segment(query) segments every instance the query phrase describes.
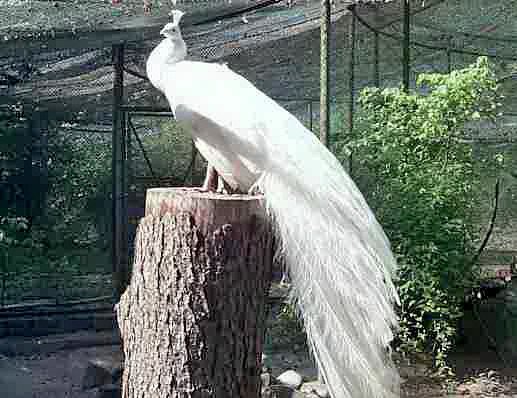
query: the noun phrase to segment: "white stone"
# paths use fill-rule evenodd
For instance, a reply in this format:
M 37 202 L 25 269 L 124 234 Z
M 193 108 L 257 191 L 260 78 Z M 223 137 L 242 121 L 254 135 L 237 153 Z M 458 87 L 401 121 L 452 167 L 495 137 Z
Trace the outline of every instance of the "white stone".
M 314 390 L 313 390 L 316 395 L 321 398 L 326 398 L 330 397 L 330 394 L 328 389 L 326 385 L 322 384 L 319 384 L 321 385 L 315 387 Z
M 297 389 L 299 388 L 303 381 L 303 379 L 301 375 L 300 374 L 293 370 L 287 370 L 280 375 L 276 378 L 280 383 L 284 385 L 292 388 Z
M 308 394 L 313 394 L 320 398 L 326 398 L 330 397 L 330 394 L 326 385 L 321 383 L 317 381 L 312 381 L 314 382 L 309 382 L 303 383 L 300 390 L 305 393 Z
M 262 373 L 261 376 L 261 384 L 263 388 L 271 386 L 273 383 L 273 379 L 270 373 Z

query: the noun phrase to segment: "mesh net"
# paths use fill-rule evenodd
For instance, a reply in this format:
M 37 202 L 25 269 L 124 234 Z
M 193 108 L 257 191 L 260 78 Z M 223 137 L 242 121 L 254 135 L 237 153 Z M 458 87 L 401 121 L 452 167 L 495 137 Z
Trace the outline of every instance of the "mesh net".
M 516 11 L 510 2 L 502 1 L 449 2 L 438 0 L 411 3 L 409 61 L 410 87 L 415 90 L 417 76 L 422 73 L 444 73 L 463 68 L 476 61 L 479 56 L 487 56 L 498 79 L 500 91 L 503 95 L 501 114 L 494 123 L 471 124 L 465 131 L 465 140 L 471 143 L 479 167 L 483 169 L 483 159 L 491 159 L 497 154 L 502 154 L 510 169 L 515 168 L 517 148 L 515 101 L 515 70 L 517 38 L 514 20 Z M 393 2 L 385 5 L 356 8 L 357 33 L 354 60 L 355 83 L 353 89 L 355 99 L 364 86 L 400 87 L 403 73 L 403 60 L 404 26 L 402 2 Z M 517 192 L 517 179 L 504 174 L 501 178 L 500 204 L 494 230 L 486 254 L 486 261 L 493 262 L 497 252 L 507 253 L 509 259 L 513 257 L 517 234 L 515 223 L 516 208 L 514 203 Z M 484 174 L 485 189 L 482 209 L 478 209 L 480 214 L 480 227 L 484 234 L 488 226 L 494 204 L 494 188 L 497 176 Z M 472 9 L 479 10 L 473 16 Z
M 4 273 L 3 302 L 10 303 L 37 298 L 69 299 L 100 295 L 110 291 L 111 189 L 110 175 L 113 72 L 111 46 L 91 45 L 85 48 L 71 36 L 69 48 L 56 50 L 20 44 L 19 51 L 0 52 L 0 103 L 4 112 L 20 112 L 23 129 L 31 129 L 33 115 L 46 115 L 49 125 L 42 130 L 50 149 L 31 156 L 43 159 L 50 186 L 45 202 L 48 207 L 54 202 L 63 203 L 61 208 L 44 210 L 41 220 L 52 219 L 56 236 L 64 234 L 62 251 L 55 253 L 56 260 L 38 273 L 36 265 L 7 267 Z M 210 22 L 184 26 L 183 31 L 191 59 L 213 62 L 224 62 L 301 119 L 304 124 L 316 130 L 319 116 L 319 32 L 320 2 L 311 0 L 278 1 L 252 11 L 238 12 L 259 2 L 235 1 L 178 2 L 177 7 L 186 11 L 202 12 Z M 476 152 L 503 152 L 510 163 L 516 160 L 513 76 L 517 43 L 514 20 L 517 12 L 510 1 L 444 2 L 446 1 L 411 1 L 410 84 L 414 88 L 417 74 L 424 72 L 445 72 L 471 64 L 478 55 L 489 55 L 505 94 L 504 115 L 494 127 L 473 129 L 469 137 Z M 404 20 L 400 2 L 366 2 L 356 7 L 355 34 L 352 30 L 352 16 L 347 8 L 351 2 L 335 0 L 331 5 L 330 58 L 331 92 L 331 144 L 338 129 L 347 129 L 356 116 L 350 104 L 355 102 L 362 88 L 368 86 L 392 87 L 401 85 Z M 142 216 L 145 189 L 153 186 L 200 184 L 203 172 L 203 161 L 194 155 L 189 136 L 175 125 L 168 115 L 140 111 L 127 114 L 127 163 L 131 243 L 138 218 Z M 164 98 L 138 75 L 145 75 L 145 59 L 160 39 L 157 35 L 148 40 L 127 42 L 125 46 L 125 67 L 124 82 L 125 104 L 167 108 Z M 514 218 L 516 189 L 515 178 L 507 177 L 501 192 L 501 211 L 493 241 L 498 248 L 511 251 L 517 240 Z M 32 25 L 21 14 L 16 23 L 0 13 L 8 27 L 0 26 L 0 33 L 14 41 L 18 30 L 26 32 L 29 26 L 35 31 L 68 29 L 84 17 L 79 9 L 50 21 L 35 18 Z M 99 33 L 114 34 L 104 26 L 115 15 L 110 7 L 107 18 L 102 12 L 107 5 L 103 1 L 96 16 L 104 25 L 92 25 Z M 84 178 L 59 174 L 55 163 L 73 165 Z M 169 11 L 168 1 L 153 3 L 153 13 L 163 15 Z M 18 193 L 10 194 L 10 200 L 16 202 L 27 193 L 22 183 Z M 65 142 L 69 157 L 60 159 L 56 149 Z M 143 4 L 130 1 L 122 13 L 141 8 Z M 2 177 L 2 187 L 17 185 L 4 173 Z M 491 207 L 493 193 L 491 187 L 486 194 L 487 210 Z M 473 19 L 469 7 L 478 7 L 483 10 Z M 91 189 L 79 190 L 76 185 L 93 182 Z M 27 139 L 33 149 L 41 135 Z M 72 203 L 80 203 L 81 212 L 74 213 Z M 23 7 L 23 2 L 12 2 L 12 10 Z M 493 186 L 494 176 L 487 176 L 487 187 Z M 68 253 L 68 263 L 63 263 L 63 253 Z

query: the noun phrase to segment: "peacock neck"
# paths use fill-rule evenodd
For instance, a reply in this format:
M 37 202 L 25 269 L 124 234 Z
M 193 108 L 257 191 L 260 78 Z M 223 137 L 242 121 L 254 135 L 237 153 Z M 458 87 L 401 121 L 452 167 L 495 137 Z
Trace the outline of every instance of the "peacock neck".
M 175 64 L 185 59 L 186 55 L 186 47 L 185 43 L 181 38 L 174 38 L 176 39 L 165 38 L 151 53 L 148 59 L 146 68 L 148 77 L 150 81 L 154 86 L 164 92 L 162 79 L 166 78 L 170 78 L 167 67 Z
M 187 54 L 186 44 L 180 35 L 179 37 L 169 38 L 164 39 L 164 43 L 165 41 L 169 47 L 168 49 L 168 53 L 166 61 L 167 64 L 173 64 L 181 61 L 185 59 Z

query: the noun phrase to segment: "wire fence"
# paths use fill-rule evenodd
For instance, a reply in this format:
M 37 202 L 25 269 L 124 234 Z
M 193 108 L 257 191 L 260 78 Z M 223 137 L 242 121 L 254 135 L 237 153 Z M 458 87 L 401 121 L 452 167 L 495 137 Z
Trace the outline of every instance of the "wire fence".
M 500 90 L 503 95 L 501 114 L 494 123 L 485 122 L 469 125 L 465 132 L 465 142 L 471 143 L 478 168 L 483 168 L 484 162 L 498 154 L 503 155 L 508 170 L 513 170 L 517 165 L 516 97 L 514 88 L 517 83 L 515 69 L 517 58 L 517 31 L 511 21 L 516 12 L 509 2 L 503 1 L 496 3 L 478 0 L 468 4 L 464 2 L 438 1 L 411 3 L 409 33 L 407 37 L 408 55 L 405 60 L 404 46 L 406 42 L 404 35 L 403 2 L 394 2 L 381 7 L 352 8 L 350 26 L 355 26 L 355 37 L 350 39 L 356 45 L 348 47 L 349 65 L 347 118 L 349 132 L 354 126 L 353 121 L 357 114 L 354 107 L 360 91 L 364 86 L 391 87 L 400 87 L 404 80 L 404 66 L 409 65 L 409 86 L 411 90 L 424 90 L 416 85 L 417 76 L 422 73 L 445 73 L 468 66 L 481 56 L 488 57 L 492 68 L 498 78 Z M 502 179 L 502 189 L 500 193 L 500 204 L 495 230 L 489 244 L 489 262 L 496 262 L 493 252 L 514 252 L 517 242 L 516 213 L 517 179 L 512 175 L 497 176 Z M 493 207 L 496 176 L 484 171 L 483 178 L 486 189 L 483 193 L 482 208 L 478 209 L 481 230 L 485 233 Z M 464 17 L 470 6 L 480 11 L 472 18 L 468 19 Z M 507 263 L 513 261 L 511 256 L 506 256 Z
M 0 162 L 2 170 L 17 170 L 18 182 L 11 175 L 2 174 L 1 184 L 15 188 L 12 193 L 3 197 L 19 214 L 29 218 L 47 241 L 60 242 L 59 247 L 16 248 L 1 272 L 1 305 L 45 299 L 61 301 L 106 295 L 111 291 L 112 197 L 111 169 L 112 153 L 113 54 L 111 46 L 80 46 L 71 39 L 69 48 L 51 49 L 29 47 L 15 54 L 0 53 L 0 104 L 11 113 L 17 111 L 26 134 L 24 161 L 16 165 L 2 158 Z M 405 70 L 409 70 L 409 86 L 414 89 L 417 74 L 425 72 L 446 72 L 469 65 L 479 55 L 489 55 L 505 95 L 504 114 L 496 124 L 472 129 L 467 137 L 479 158 L 502 152 L 514 170 L 517 157 L 514 76 L 516 57 L 517 35 L 511 22 L 516 16 L 510 1 L 493 2 L 476 0 L 476 5 L 486 11 L 472 20 L 460 2 L 435 1 L 411 2 L 408 58 L 404 59 L 404 12 L 400 2 L 363 4 L 350 10 L 348 1 L 335 1 L 332 6 L 330 66 L 332 100 L 330 142 L 332 149 L 339 149 L 340 139 L 353 129 L 358 110 L 357 99 L 362 88 L 369 86 L 392 87 L 401 85 Z M 183 28 L 191 59 L 227 63 L 295 115 L 311 130 L 317 131 L 319 116 L 319 33 L 320 1 L 300 0 L 290 4 L 284 1 L 225 3 L 225 13 L 212 12 L 211 2 L 202 3 L 206 14 Z M 136 107 L 124 110 L 128 232 L 130 244 L 138 221 L 142 215 L 145 189 L 155 186 L 195 185 L 201 182 L 204 164 L 193 150 L 189 136 L 171 120 L 166 101 L 143 79 L 147 55 L 161 38 L 156 35 L 142 41 L 128 40 L 124 49 L 124 104 Z M 514 176 L 506 176 L 501 191 L 501 210 L 494 236 L 493 249 L 515 251 L 517 232 L 515 219 L 517 186 Z M 42 210 L 33 214 L 26 207 L 32 193 L 30 187 L 36 175 L 47 180 Z M 486 209 L 490 208 L 494 192 L 487 188 Z M 35 122 L 43 113 L 49 119 L 43 128 Z M 185 2 L 178 5 L 194 10 L 197 4 Z M 487 187 L 493 186 L 494 176 L 487 176 Z M 16 254 L 25 260 L 13 264 Z M 49 147 L 41 152 L 42 142 Z

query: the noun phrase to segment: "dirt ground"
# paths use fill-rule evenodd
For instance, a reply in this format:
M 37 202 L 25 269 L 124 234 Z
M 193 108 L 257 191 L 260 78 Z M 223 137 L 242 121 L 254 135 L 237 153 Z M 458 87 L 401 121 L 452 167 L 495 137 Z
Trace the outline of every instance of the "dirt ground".
M 8 398 L 94 398 L 97 389 L 82 390 L 81 385 L 85 367 L 89 359 L 98 358 L 120 358 L 120 345 L 106 345 L 71 349 L 64 349 L 54 352 L 46 352 L 42 350 L 37 354 L 9 357 L 0 355 L 0 396 Z M 419 358 L 410 364 L 399 359 L 397 361 L 402 380 L 402 398 L 460 397 L 498 397 L 517 398 L 517 368 L 505 368 L 494 353 L 487 350 L 476 352 L 470 349 L 454 355 L 453 360 L 457 376 L 453 382 L 447 383 L 434 376 L 427 359 Z M 295 369 L 308 381 L 316 379 L 316 372 L 306 352 L 277 351 L 268 355 L 266 359 L 274 377 L 286 369 Z M 73 338 L 77 341 L 76 336 L 63 334 L 62 339 Z M 87 337 L 88 333 L 82 332 L 82 336 Z M 43 337 L 40 344 L 46 344 Z M 17 344 L 21 341 L 17 339 L 13 344 Z

